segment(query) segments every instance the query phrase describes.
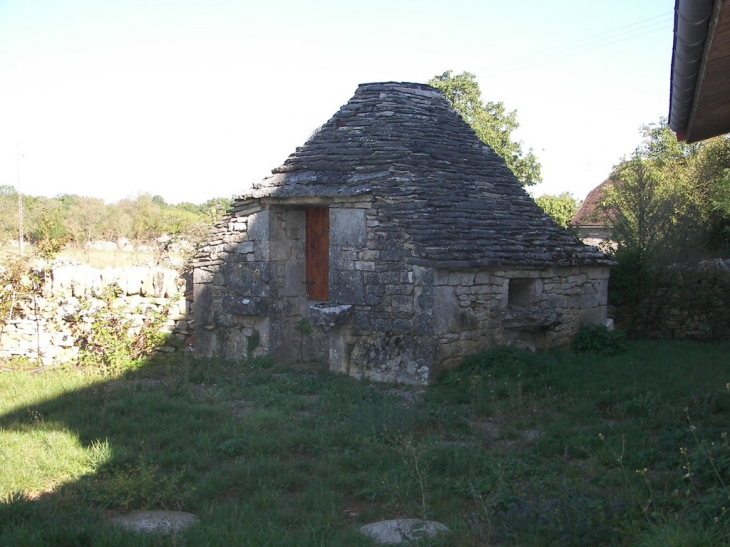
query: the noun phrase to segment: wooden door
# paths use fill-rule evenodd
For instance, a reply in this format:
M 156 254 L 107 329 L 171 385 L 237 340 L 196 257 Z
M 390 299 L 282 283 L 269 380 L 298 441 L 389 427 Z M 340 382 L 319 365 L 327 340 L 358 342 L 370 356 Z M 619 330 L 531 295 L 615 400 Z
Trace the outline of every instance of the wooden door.
M 325 206 L 320 208 L 306 208 L 306 232 L 305 237 L 306 245 L 305 249 L 306 265 L 306 281 L 308 298 L 312 300 L 328 300 L 329 248 L 329 209 Z

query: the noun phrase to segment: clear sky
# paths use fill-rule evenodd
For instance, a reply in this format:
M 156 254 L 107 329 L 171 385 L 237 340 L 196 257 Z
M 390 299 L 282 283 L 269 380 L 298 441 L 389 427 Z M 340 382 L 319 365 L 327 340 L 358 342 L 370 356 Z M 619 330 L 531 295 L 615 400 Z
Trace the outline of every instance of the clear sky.
M 639 126 L 667 116 L 674 0 L 523 0 L 515 1 L 465 0 L 0 0 L 0 185 L 20 185 L 22 192 L 34 195 L 78 194 L 113 201 L 143 193 L 159 194 L 172 203 L 230 197 L 265 177 L 350 99 L 359 83 L 379 81 L 425 82 L 447 70 L 475 73 L 485 100 L 502 101 L 508 110 L 517 110 L 520 127 L 516 135 L 541 161 L 544 182 L 530 191 L 535 195 L 567 191 L 580 199 L 606 178 L 612 167 L 639 144 Z

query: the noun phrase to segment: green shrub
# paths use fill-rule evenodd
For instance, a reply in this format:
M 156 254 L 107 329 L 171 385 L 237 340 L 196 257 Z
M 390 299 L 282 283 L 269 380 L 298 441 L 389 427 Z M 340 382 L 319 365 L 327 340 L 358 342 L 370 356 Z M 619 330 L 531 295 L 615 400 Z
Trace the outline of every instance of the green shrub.
M 137 360 L 153 355 L 158 348 L 167 342 L 169 335 L 161 330 L 166 320 L 167 310 L 146 312 L 140 324 L 136 324 L 130 313 L 135 310 L 114 305 L 114 301 L 117 295 L 118 287 L 108 286 L 102 295 L 103 305 L 89 314 L 86 322 L 81 320 L 81 313 L 77 320 L 77 339 L 81 348 L 80 363 L 91 369 L 97 369 L 104 374 L 117 374 L 130 366 Z M 143 310 L 136 310 L 140 315 Z
M 602 325 L 592 324 L 581 326 L 571 343 L 571 349 L 575 352 L 590 352 L 607 355 L 614 355 L 626 351 L 626 335 L 623 331 L 617 330 L 612 331 Z

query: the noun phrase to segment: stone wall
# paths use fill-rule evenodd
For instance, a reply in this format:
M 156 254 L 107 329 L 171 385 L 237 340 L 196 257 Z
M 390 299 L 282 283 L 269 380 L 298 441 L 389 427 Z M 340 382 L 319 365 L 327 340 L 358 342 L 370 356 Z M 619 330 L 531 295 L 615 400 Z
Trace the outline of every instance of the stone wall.
M 444 370 L 458 365 L 463 357 L 487 347 L 499 345 L 511 345 L 533 350 L 568 345 L 580 326 L 589 323 L 605 324 L 607 315 L 608 268 L 586 267 L 569 267 L 533 268 L 520 267 L 516 268 L 495 268 L 478 271 L 455 271 L 435 270 L 434 275 L 434 314 L 437 319 L 436 327 L 439 349 L 439 367 Z
M 39 361 L 44 366 L 74 362 L 79 356 L 79 328 L 88 328 L 93 314 L 106 305 L 103 298 L 109 295 L 110 287 L 115 287 L 116 294 L 110 305 L 140 326 L 146 314 L 168 310 L 164 331 L 172 334 L 180 343 L 174 345 L 182 346 L 192 333 L 192 305 L 186 298 L 186 281 L 174 270 L 157 267 L 140 267 L 96 269 L 84 264 L 54 264 L 43 277 L 45 280 L 36 294 L 15 303 L 11 316 L 0 332 L 0 359 L 23 357 Z M 176 352 L 176 347 L 164 346 L 161 351 Z
M 307 286 L 305 282 L 305 205 L 295 201 L 285 206 L 271 206 L 258 200 L 238 201 L 229 215 L 218 225 L 206 245 L 201 248 L 193 262 L 196 311 L 196 350 L 203 355 L 219 355 L 232 359 L 244 358 L 252 348 L 252 340 L 257 340 L 259 353 L 265 352 L 282 361 L 302 359 L 329 359 L 329 347 L 322 339 L 322 333 L 317 330 L 304 335 L 300 323 L 304 319 L 317 323 L 327 312 L 328 307 L 309 309 L 319 303 L 307 299 Z M 378 257 L 366 248 L 366 213 L 369 202 L 336 202 L 330 205 L 330 302 L 365 306 L 364 276 L 375 269 L 373 260 Z
M 494 345 L 509 344 L 538 349 L 567 344 L 582 323 L 605 323 L 608 270 L 605 266 L 484 268 L 477 270 L 435 268 L 417 256 L 411 241 L 392 221 L 393 202 L 389 199 L 368 200 L 363 197 L 344 199 L 239 200 L 194 260 L 196 351 L 238 360 L 253 351 L 268 353 L 277 360 L 290 361 L 315 359 L 328 364 L 331 370 L 382 381 L 424 384 L 440 371 L 457 365 L 465 356 Z M 329 205 L 329 301 L 309 301 L 305 282 L 305 208 Z
M 611 307 L 610 314 L 614 319 L 616 327 L 643 336 L 660 339 L 687 339 L 704 341 L 723 340 L 730 340 L 730 259 L 716 259 L 702 262 L 694 267 L 679 267 L 670 269 L 654 293 L 638 301 Z

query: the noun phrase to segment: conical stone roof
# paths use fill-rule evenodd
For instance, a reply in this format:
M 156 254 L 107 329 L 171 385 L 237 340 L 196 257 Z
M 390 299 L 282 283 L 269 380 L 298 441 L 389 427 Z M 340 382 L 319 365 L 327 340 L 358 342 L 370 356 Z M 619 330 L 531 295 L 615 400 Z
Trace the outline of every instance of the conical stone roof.
M 592 247 L 586 246 L 549 218 L 533 201 L 501 158 L 480 140 L 439 91 L 425 84 L 387 82 L 360 85 L 352 98 L 302 146 L 268 177 L 238 199 L 262 197 L 343 197 L 370 194 L 378 211 L 382 230 L 396 230 L 404 235 L 413 251 L 411 262 L 451 268 L 469 268 L 506 265 L 611 265 L 610 259 Z

